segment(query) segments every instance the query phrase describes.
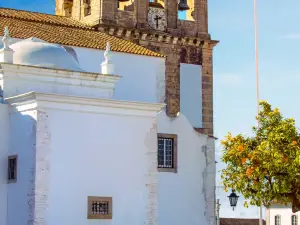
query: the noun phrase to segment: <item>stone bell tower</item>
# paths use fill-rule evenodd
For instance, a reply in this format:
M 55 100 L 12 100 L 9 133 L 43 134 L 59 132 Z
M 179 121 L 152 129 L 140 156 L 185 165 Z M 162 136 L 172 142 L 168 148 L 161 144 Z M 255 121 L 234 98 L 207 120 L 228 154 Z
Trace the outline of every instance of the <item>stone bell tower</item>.
M 202 102 L 196 103 L 202 105 L 202 112 L 199 112 L 199 119 L 202 123 L 202 126 L 195 126 L 196 130 L 202 133 L 213 135 L 213 71 L 212 58 L 213 48 L 218 42 L 211 39 L 208 30 L 208 9 L 207 0 L 100 0 L 56 0 L 56 14 L 74 18 L 75 19 L 89 24 L 100 31 L 134 42 L 142 46 L 160 53 L 166 56 L 166 88 L 165 92 L 167 107 L 167 112 L 170 117 L 176 116 L 180 109 L 180 64 L 191 64 L 201 66 L 202 76 Z M 178 11 L 186 11 L 186 19 L 178 19 Z

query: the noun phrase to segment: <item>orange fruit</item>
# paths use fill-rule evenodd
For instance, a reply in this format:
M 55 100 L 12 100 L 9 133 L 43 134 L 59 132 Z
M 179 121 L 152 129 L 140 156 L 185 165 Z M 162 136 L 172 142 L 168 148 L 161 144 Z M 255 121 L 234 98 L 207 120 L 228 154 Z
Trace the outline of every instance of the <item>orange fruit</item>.
M 245 163 L 247 159 L 246 158 L 242 158 L 241 161 L 243 163 Z
M 253 170 L 250 168 L 248 168 L 246 172 L 246 175 L 249 176 L 252 174 Z
M 292 144 L 295 145 L 298 143 L 295 141 L 293 141 Z
M 240 145 L 239 147 L 238 145 L 238 149 L 239 151 L 243 151 L 244 149 L 244 147 Z

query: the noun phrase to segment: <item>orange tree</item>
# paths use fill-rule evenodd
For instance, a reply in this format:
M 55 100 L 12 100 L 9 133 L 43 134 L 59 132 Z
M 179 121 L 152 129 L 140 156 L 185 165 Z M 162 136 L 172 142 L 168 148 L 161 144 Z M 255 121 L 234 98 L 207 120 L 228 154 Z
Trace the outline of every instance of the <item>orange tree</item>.
M 241 134 L 234 136 L 229 133 L 222 142 L 223 153 L 221 161 L 226 164 L 226 168 L 222 170 L 222 180 L 225 190 L 229 188 L 234 189 L 241 193 L 252 205 L 260 206 L 262 204 L 267 207 L 274 202 L 286 203 L 291 203 L 293 212 L 300 211 L 300 136 L 297 128 L 296 128 L 294 119 L 288 118 L 284 118 L 278 108 L 272 109 L 270 104 L 265 101 L 260 101 L 260 112 L 256 119 L 260 122 L 259 128 L 253 126 L 253 136 L 246 136 Z M 243 206 L 249 206 L 246 201 Z

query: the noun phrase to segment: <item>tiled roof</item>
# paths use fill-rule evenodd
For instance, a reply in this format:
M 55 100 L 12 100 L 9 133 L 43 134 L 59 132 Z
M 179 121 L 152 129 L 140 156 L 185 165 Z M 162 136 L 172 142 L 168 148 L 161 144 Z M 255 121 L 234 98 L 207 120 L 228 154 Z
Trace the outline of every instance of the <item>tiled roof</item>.
M 250 219 L 234 218 L 220 218 L 220 225 L 258 225 L 259 223 L 259 219 Z M 263 225 L 266 225 L 266 223 L 263 219 Z
M 66 17 L 19 10 L 3 8 L 0 8 L 0 36 L 2 36 L 5 27 L 8 26 L 11 37 L 24 39 L 26 38 L 35 37 L 48 42 L 66 45 L 82 47 L 98 49 L 105 49 L 107 41 L 111 46 L 111 50 L 120 52 L 143 55 L 159 57 L 163 57 L 158 53 L 154 52 L 143 47 L 126 40 L 123 40 L 113 36 L 97 31 L 85 24 L 75 20 Z

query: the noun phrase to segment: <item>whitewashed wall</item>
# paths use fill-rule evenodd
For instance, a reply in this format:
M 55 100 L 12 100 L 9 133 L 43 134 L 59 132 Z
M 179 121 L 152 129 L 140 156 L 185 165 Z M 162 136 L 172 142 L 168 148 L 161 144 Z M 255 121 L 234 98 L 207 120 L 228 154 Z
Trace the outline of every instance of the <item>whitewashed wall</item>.
M 270 222 L 266 224 L 269 225 L 275 225 L 275 217 L 276 215 L 280 215 L 281 219 L 281 225 L 293 225 L 292 222 L 292 215 L 297 215 L 298 217 L 298 225 L 300 222 L 300 212 L 294 213 L 292 211 L 291 205 L 283 206 L 285 205 L 274 205 L 268 210 L 270 211 L 266 213 L 268 218 L 265 219 Z
M 159 57 L 154 57 L 132 54 L 117 52 L 112 52 L 113 57 L 112 59 L 115 65 L 116 74 L 123 77 L 118 83 L 116 87 L 115 99 L 129 100 L 133 101 L 150 102 L 163 102 L 165 94 L 164 88 L 165 76 L 165 58 Z M 70 46 L 75 50 L 81 68 L 87 72 L 101 73 L 101 69 L 100 65 L 104 60 L 104 50 L 76 47 Z M 10 41 L 11 44 L 15 43 L 23 39 L 12 38 Z
M 38 200 L 35 204 L 41 204 L 45 208 L 37 211 L 39 217 L 45 219 L 48 224 L 78 224 L 82 225 L 103 224 L 133 225 L 150 224 L 148 220 L 156 217 L 156 185 L 157 181 L 156 162 L 156 146 L 157 142 L 156 133 L 156 112 L 147 107 L 144 112 L 140 109 L 111 108 L 102 106 L 96 106 L 96 101 L 90 103 L 82 100 L 80 104 L 74 103 L 59 103 L 65 99 L 61 96 L 51 99 L 61 99 L 56 103 L 49 104 L 44 102 L 39 103 L 40 106 L 37 125 L 37 151 L 40 155 L 36 158 L 45 158 L 45 165 L 49 165 L 47 170 L 38 172 L 44 175 L 37 174 L 38 179 L 36 188 L 45 196 L 40 203 Z M 87 220 L 87 196 L 111 196 L 113 200 L 113 220 Z
M 7 209 L 7 175 L 8 145 L 9 139 L 8 141 L 9 133 L 9 119 L 8 106 L 3 104 L 0 104 L 0 224 L 2 225 L 6 225 Z
M 181 113 L 177 118 L 173 119 L 168 118 L 164 112 L 158 114 L 158 133 L 174 134 L 178 135 L 177 151 L 178 151 L 178 173 L 163 172 L 159 172 L 158 181 L 158 206 L 159 210 L 158 217 L 158 225 L 164 225 L 168 224 L 177 225 L 197 225 L 202 224 L 204 225 L 215 224 L 214 203 L 214 194 L 215 170 L 208 171 L 207 166 L 207 160 L 214 161 L 213 152 L 207 153 L 203 152 L 203 146 L 209 145 L 209 139 L 204 135 L 197 133 L 185 117 Z M 206 179 L 204 174 L 207 171 L 212 173 L 207 173 L 208 179 Z M 210 195 L 210 199 L 206 202 L 206 197 Z M 206 157 L 206 155 L 210 155 L 213 157 Z
M 202 67 L 199 65 L 185 64 L 181 63 L 180 66 L 180 112 L 184 114 L 191 123 L 193 127 L 200 128 L 202 127 Z
M 28 214 L 31 203 L 28 201 L 29 197 L 32 193 L 34 185 L 34 180 L 33 176 L 35 167 L 34 161 L 35 145 L 35 124 L 36 110 L 30 110 L 23 112 L 16 112 L 11 107 L 10 112 L 10 119 L 9 117 L 10 127 L 9 150 L 8 155 L 18 155 L 17 176 L 17 182 L 8 184 L 8 202 L 7 225 L 20 225 L 26 223 L 26 225 L 29 218 Z
M 123 77 L 121 79 L 117 84 L 114 98 L 121 100 L 140 101 L 145 102 L 164 102 L 165 98 L 165 58 L 157 57 L 152 57 L 140 55 L 123 53 L 117 52 L 113 52 L 113 61 L 115 65 L 115 74 Z M 198 128 L 202 127 L 202 68 L 200 65 L 185 64 L 181 63 L 180 66 L 180 87 L 181 91 L 180 110 L 188 119 L 193 126 Z M 72 47 L 75 51 L 81 68 L 88 72 L 93 72 L 97 73 L 101 71 L 101 64 L 104 60 L 104 50 L 76 47 Z M 10 42 L 15 43 L 20 39 L 14 39 Z
M 165 77 L 165 58 L 153 57 L 115 52 L 114 51 L 112 59 L 115 66 L 116 75 L 122 76 L 121 80 L 116 84 L 115 99 L 117 99 L 146 102 L 156 102 L 162 96 L 157 96 L 157 79 L 162 80 L 161 77 Z M 104 52 L 105 51 L 85 48 L 73 47 L 76 51 L 79 63 L 82 69 L 88 72 L 101 72 L 100 65 L 104 60 Z M 164 92 L 159 92 L 159 95 L 164 95 Z

